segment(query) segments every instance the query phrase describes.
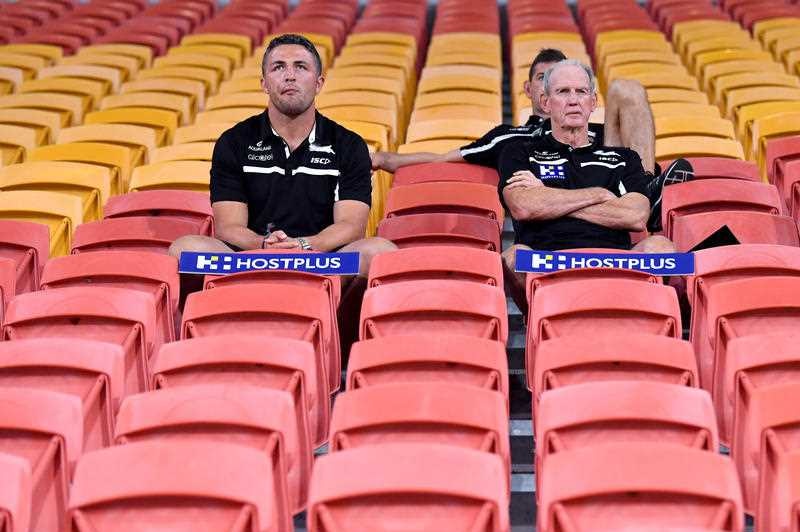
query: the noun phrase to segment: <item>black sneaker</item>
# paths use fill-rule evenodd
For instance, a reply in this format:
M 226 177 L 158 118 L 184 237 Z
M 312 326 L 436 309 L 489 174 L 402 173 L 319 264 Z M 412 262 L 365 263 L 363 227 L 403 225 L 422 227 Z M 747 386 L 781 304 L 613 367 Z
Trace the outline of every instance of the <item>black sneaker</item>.
M 664 187 L 692 180 L 694 176 L 694 172 L 692 166 L 686 159 L 678 158 L 671 163 L 667 169 L 652 179 L 648 184 L 648 193 L 653 202 L 650 215 L 647 226 L 649 232 L 656 232 L 662 230 L 661 211 L 661 203 Z

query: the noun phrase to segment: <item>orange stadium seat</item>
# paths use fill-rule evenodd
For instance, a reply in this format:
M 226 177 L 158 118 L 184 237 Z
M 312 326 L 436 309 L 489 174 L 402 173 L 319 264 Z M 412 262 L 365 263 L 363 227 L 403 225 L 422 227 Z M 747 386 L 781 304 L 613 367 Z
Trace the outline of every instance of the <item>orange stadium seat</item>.
M 146 216 L 187 221 L 197 225 L 197 234 L 213 235 L 213 214 L 208 200 L 208 196 L 197 192 L 172 190 L 160 190 L 156 191 L 144 191 L 111 197 L 104 210 L 105 218 L 113 218 Z
M 189 526 L 195 530 L 227 530 L 239 532 L 255 532 L 263 530 L 287 532 L 292 529 L 291 514 L 277 503 L 277 496 L 272 489 L 275 472 L 271 460 L 261 451 L 237 444 L 205 441 L 175 442 L 154 441 L 121 445 L 85 454 L 76 467 L 68 512 L 71 529 L 75 531 L 120 532 L 132 530 L 144 521 L 154 528 L 171 529 Z
M 411 165 L 400 168 L 395 172 L 392 186 L 410 185 L 420 183 L 447 181 L 478 183 L 496 186 L 499 180 L 496 170 L 489 168 L 463 163 L 427 163 L 423 164 Z
M 255 386 L 285 391 L 292 395 L 297 425 L 308 434 L 300 437 L 310 440 L 315 447 L 322 445 L 327 439 L 330 410 L 330 403 L 322 366 L 317 364 L 311 342 L 278 337 L 266 337 L 262 335 L 224 334 L 166 343 L 157 354 L 153 364 L 153 389 L 162 389 L 200 384 L 223 384 Z
M 371 262 L 368 281 L 369 288 L 392 283 L 426 279 L 457 280 L 473 281 L 494 286 L 503 286 L 503 271 L 500 255 L 491 251 L 452 246 L 448 247 L 408 248 L 375 256 Z
M 0 453 L 0 475 L 4 480 L 0 485 L 0 513 L 3 517 L 4 527 L 13 532 L 29 530 L 30 518 L 32 503 L 32 495 L 33 481 L 31 477 L 31 468 L 27 461 L 19 457 Z
M 411 214 L 442 213 L 453 213 L 482 216 L 494 220 L 502 227 L 504 212 L 499 200 L 496 187 L 477 183 L 452 183 L 430 182 L 391 188 L 387 197 L 384 217 L 389 218 Z
M 166 254 L 171 244 L 179 237 L 198 233 L 198 226 L 196 222 L 166 217 L 132 216 L 115 218 L 107 218 L 96 222 L 84 223 L 78 226 L 73 237 L 71 250 L 72 254 L 103 250 L 118 250 L 152 252 L 162 253 Z
M 488 218 L 474 215 L 450 213 L 432 213 L 426 214 L 407 215 L 384 219 L 380 223 L 377 230 L 377 236 L 385 238 L 393 242 L 400 248 L 419 246 L 439 246 L 443 245 L 466 246 L 495 251 L 501 251 L 500 235 L 497 222 Z
M 756 516 L 761 530 L 771 531 L 778 530 L 790 530 L 793 523 L 797 521 L 797 502 L 800 497 L 798 493 L 798 478 L 800 478 L 800 454 L 796 452 L 784 453 L 780 452 L 780 442 L 771 437 L 768 441 L 769 446 L 766 453 L 766 468 L 761 472 L 762 476 L 770 480 L 769 485 L 765 479 L 759 499 L 759 504 Z
M 686 158 L 694 168 L 695 179 L 716 178 L 724 178 L 743 179 L 753 181 L 761 181 L 758 173 L 758 169 L 753 163 L 749 162 L 725 158 L 709 157 L 699 157 L 693 158 Z M 664 168 L 668 166 L 668 162 L 663 162 Z
M 115 431 L 116 444 L 125 444 L 147 441 L 159 442 L 204 440 L 242 444 L 262 452 L 272 463 L 274 484 L 272 488 L 277 506 L 294 514 L 304 508 L 313 457 L 306 426 L 298 426 L 293 399 L 289 392 L 246 385 L 199 385 L 178 387 L 129 396 L 123 402 L 118 413 Z
M 678 251 L 684 252 L 690 250 L 724 226 L 728 227 L 740 243 L 751 243 L 778 244 L 792 246 L 800 245 L 797 226 L 792 218 L 785 216 L 777 216 L 764 213 L 741 211 L 719 211 L 710 213 L 701 213 L 683 216 L 674 220 L 672 232 L 674 242 Z

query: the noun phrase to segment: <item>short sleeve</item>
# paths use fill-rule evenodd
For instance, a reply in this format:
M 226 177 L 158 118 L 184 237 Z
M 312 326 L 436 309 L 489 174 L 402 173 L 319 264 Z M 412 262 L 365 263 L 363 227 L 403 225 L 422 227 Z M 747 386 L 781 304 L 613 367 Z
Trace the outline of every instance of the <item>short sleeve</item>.
M 507 138 L 508 128 L 502 125 L 494 128 L 478 139 L 469 144 L 461 147 L 459 151 L 463 159 L 469 163 L 489 167 L 493 169 L 497 169 L 500 155 L 504 146 L 504 142 Z
M 499 163 L 499 172 L 500 176 L 499 189 L 501 192 L 515 172 L 522 170 L 530 170 L 530 166 L 528 150 L 529 143 L 525 142 L 517 142 L 509 145 L 501 151 Z
M 236 156 L 236 152 L 231 140 L 231 134 L 223 134 L 214 145 L 210 175 L 210 195 L 212 203 L 220 201 L 233 201 L 247 203 L 247 198 L 244 186 L 242 169 Z
M 635 192 L 642 194 L 649 199 L 648 188 L 648 184 L 652 177 L 646 174 L 643 168 L 639 155 L 634 150 L 627 150 L 628 154 L 626 158 L 625 172 L 621 178 L 621 182 L 626 193 Z
M 372 178 L 371 161 L 366 143 L 360 136 L 353 134 L 343 143 L 342 153 L 338 154 L 340 162 L 339 167 L 340 173 L 338 183 L 338 200 L 356 200 L 371 206 Z

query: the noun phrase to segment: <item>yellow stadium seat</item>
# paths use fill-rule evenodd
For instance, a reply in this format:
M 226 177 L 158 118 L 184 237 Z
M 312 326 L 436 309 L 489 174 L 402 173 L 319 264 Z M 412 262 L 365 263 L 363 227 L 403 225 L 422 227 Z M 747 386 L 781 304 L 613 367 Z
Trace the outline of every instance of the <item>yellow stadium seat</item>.
M 9 82 L 11 85 L 11 92 L 15 92 L 25 79 L 24 71 L 22 69 L 11 67 L 0 66 L 0 79 Z
M 749 34 L 737 24 L 733 22 L 715 21 L 705 21 L 708 22 L 720 22 L 721 24 L 706 25 L 705 27 L 697 27 L 690 31 L 684 31 L 680 33 L 673 32 L 673 41 L 676 52 L 685 58 L 690 44 L 709 39 L 720 37 L 740 37 L 744 36 L 749 38 Z
M 783 62 L 789 58 L 791 53 L 794 52 L 800 48 L 800 40 L 796 34 L 795 36 L 783 38 L 775 43 L 772 50 L 774 56 L 777 61 Z
M 800 27 L 800 17 L 777 17 L 779 18 L 774 18 L 757 21 L 753 26 L 752 30 L 755 37 L 765 43 L 765 37 L 767 33 L 773 30 L 783 28 L 791 28 Z
M 752 87 L 800 87 L 800 80 L 795 76 L 771 72 L 752 72 L 748 73 L 739 73 L 726 75 L 716 78 L 714 82 L 715 96 L 716 101 L 724 108 L 726 103 L 726 93 L 731 90 Z
M 608 72 L 611 67 L 627 64 L 637 64 L 641 63 L 663 65 L 676 65 L 680 64 L 680 58 L 675 54 L 670 52 L 658 51 L 638 51 L 626 53 L 616 53 L 607 55 L 599 66 L 598 70 L 602 74 L 604 78 L 608 78 Z
M 26 108 L 0 108 L 0 124 L 10 124 L 23 126 L 31 129 L 36 130 L 39 145 L 53 142 L 61 128 L 66 125 L 64 115 L 56 111 L 47 111 L 38 109 Z
M 480 49 L 487 50 L 501 54 L 501 40 L 499 34 L 478 32 L 454 32 L 448 33 L 434 34 L 430 42 L 428 54 L 449 53 L 453 51 L 467 51 L 475 49 Z
M 368 44 L 362 44 L 349 46 L 345 46 L 341 51 L 337 59 L 350 56 L 368 55 L 391 56 L 398 56 L 403 57 L 412 63 L 416 62 L 417 55 L 415 46 L 411 46 L 400 44 L 391 44 L 372 43 Z
M 730 36 L 715 37 L 691 42 L 687 45 L 684 59 L 694 72 L 696 66 L 695 61 L 697 57 L 703 54 L 716 51 L 737 50 L 744 50 L 761 51 L 761 47 L 759 43 L 751 39 L 746 35 L 737 34 Z
M 224 122 L 230 122 L 237 123 L 251 117 L 259 114 L 264 111 L 264 107 L 257 108 L 255 107 L 235 107 L 199 112 L 195 118 L 195 124 L 208 124 Z
M 496 126 L 495 122 L 466 118 L 458 120 L 448 119 L 409 123 L 406 139 L 409 143 L 429 140 L 448 139 L 458 139 L 464 141 L 469 141 L 477 139 Z
M 60 46 L 42 44 L 28 43 L 18 43 L 14 44 L 0 45 L 0 53 L 15 53 L 40 57 L 46 59 L 49 64 L 55 64 L 61 61 L 63 56 L 63 52 Z
M 751 135 L 752 143 L 749 154 L 750 160 L 755 160 L 760 169 L 761 175 L 763 180 L 767 180 L 768 169 L 766 166 L 766 144 L 769 139 L 777 137 L 800 134 L 800 111 L 782 113 L 771 115 L 753 120 L 751 127 Z
M 687 117 L 683 116 L 673 116 L 671 117 L 661 117 L 655 118 L 655 130 L 657 139 L 667 137 L 697 135 L 715 137 L 734 139 L 735 135 L 733 124 L 729 120 L 721 118 L 713 118 L 706 116 Z
M 61 60 L 60 65 L 77 65 L 98 66 L 115 69 L 120 73 L 120 78 L 123 82 L 136 77 L 140 69 L 141 62 L 136 58 L 119 54 L 106 54 L 94 53 L 96 54 L 75 55 L 67 57 Z
M 713 95 L 716 91 L 716 83 L 718 78 L 734 74 L 753 74 L 760 72 L 778 74 L 783 74 L 783 69 L 779 64 L 774 62 L 767 62 L 752 60 L 737 60 L 720 62 L 708 65 L 705 70 L 705 76 L 703 82 L 703 90 Z
M 501 88 L 499 84 L 494 80 L 482 76 L 454 75 L 442 75 L 421 79 L 418 85 L 418 93 L 425 93 L 437 92 L 449 90 L 469 90 L 494 94 L 500 94 Z
M 668 65 L 664 64 L 642 63 L 628 63 L 608 67 L 606 77 L 603 79 L 608 83 L 616 79 L 631 79 L 644 78 L 649 76 L 668 77 L 673 77 L 679 79 L 681 84 L 680 87 L 684 87 L 688 83 L 682 80 L 691 79 L 694 81 L 688 85 L 694 85 L 696 88 L 696 80 L 691 76 L 683 65 L 679 64 L 674 64 Z
M 247 92 L 238 92 L 226 94 L 220 94 L 209 97 L 205 110 L 210 110 L 237 107 L 254 107 L 263 109 L 267 107 L 269 99 L 268 95 L 261 91 L 251 91 Z
M 14 85 L 11 81 L 4 79 L 0 78 L 0 96 L 10 94 L 14 91 Z
M 180 144 L 192 142 L 203 142 L 216 141 L 223 132 L 235 125 L 235 122 L 219 122 L 217 123 L 197 124 L 181 127 L 176 130 L 174 136 L 174 144 Z
M 82 218 L 85 223 L 103 219 L 103 208 L 110 195 L 120 192 L 113 189 L 118 185 L 111 169 L 97 165 L 73 162 L 51 161 L 37 161 L 13 165 L 5 168 L 0 168 L 0 189 L 3 193 L 15 190 L 22 190 L 56 192 L 71 195 L 79 198 L 82 206 Z
M 776 114 L 800 111 L 800 101 L 796 100 L 778 101 L 762 102 L 740 106 L 737 110 L 735 120 L 737 136 L 742 140 L 744 146 L 748 147 L 752 146 L 751 133 L 751 125 L 753 120 Z
M 28 161 L 69 161 L 95 164 L 114 169 L 117 173 L 120 183 L 116 190 L 126 190 L 133 166 L 136 161 L 138 154 L 136 149 L 107 143 L 91 142 L 76 142 L 72 143 L 56 144 L 36 148 L 29 154 Z
M 0 124 L 0 153 L 2 153 L 2 165 L 9 165 L 24 161 L 27 155 L 36 147 L 41 144 L 41 134 L 35 129 L 18 125 Z
M 372 44 L 394 44 L 412 47 L 416 49 L 417 43 L 413 36 L 405 34 L 389 32 L 366 32 L 362 33 L 352 33 L 348 35 L 346 42 L 347 47 L 354 46 Z
M 215 142 L 208 141 L 206 142 L 193 142 L 162 147 L 153 151 L 151 159 L 153 163 L 168 161 L 190 160 L 207 161 L 211 161 Z
M 797 72 L 797 66 L 800 61 L 800 49 L 794 49 L 784 54 L 783 61 L 784 66 L 788 72 Z
M 249 37 L 243 35 L 232 33 L 199 33 L 184 36 L 181 41 L 181 45 L 216 44 L 239 48 L 242 53 L 242 57 L 249 56 L 252 52 L 252 43 Z
M 360 122 L 365 122 L 377 124 L 387 128 L 389 136 L 389 149 L 393 150 L 398 144 L 400 131 L 398 130 L 397 115 L 390 110 L 364 106 L 337 106 L 324 109 L 323 115 L 337 122 L 348 121 L 354 120 Z
M 145 79 L 160 78 L 179 78 L 200 81 L 205 85 L 205 89 L 206 95 L 211 94 L 215 94 L 218 90 L 220 82 L 220 77 L 219 73 L 209 69 L 200 67 L 184 66 L 173 66 L 169 67 L 155 67 L 140 71 L 136 81 Z
M 70 124 L 75 125 L 80 124 L 84 118 L 84 114 L 86 110 L 87 101 L 84 97 L 75 95 L 53 92 L 40 92 L 23 94 L 19 93 L 0 97 L 0 108 L 28 108 L 55 111 L 62 115 L 63 119 Z
M 529 41 L 512 45 L 511 57 L 513 68 L 529 68 L 533 60 L 541 49 L 554 47 L 560 50 L 568 57 L 580 60 L 589 64 L 589 57 L 582 42 L 548 41 Z M 491 51 L 485 53 L 494 55 Z M 448 54 L 440 54 L 441 57 Z
M 62 129 L 56 139 L 56 143 L 83 142 L 97 142 L 114 144 L 138 149 L 140 155 L 135 158 L 134 166 L 140 164 L 146 164 L 149 160 L 150 152 L 158 147 L 159 133 L 151 127 L 140 125 L 124 124 L 96 123 Z
M 785 26 L 774 28 L 765 33 L 760 40 L 764 49 L 771 52 L 776 59 L 780 57 L 775 55 L 776 44 L 781 43 L 785 40 L 795 37 L 800 29 L 800 25 L 793 25 L 791 26 Z
M 344 120 L 339 123 L 343 126 L 359 134 L 365 141 L 368 145 L 372 145 L 376 151 L 386 151 L 390 149 L 388 128 L 383 125 L 355 120 Z
M 403 154 L 424 152 L 437 153 L 446 153 L 450 151 L 461 147 L 468 143 L 462 140 L 456 139 L 440 139 L 436 140 L 405 143 L 398 147 L 397 153 Z
M 238 68 L 243 65 L 244 54 L 241 48 L 234 46 L 218 43 L 198 43 L 194 44 L 182 44 L 179 46 L 173 47 L 169 50 L 168 55 L 182 54 L 203 55 L 222 57 L 226 58 L 231 61 L 231 68 Z
M 428 107 L 450 104 L 454 102 L 471 105 L 482 105 L 498 109 L 502 108 L 501 96 L 498 94 L 494 94 L 469 90 L 450 90 L 424 94 L 418 94 L 415 100 L 414 105 L 415 109 L 420 109 Z
M 229 81 L 237 80 L 243 78 L 253 78 L 258 79 L 260 87 L 262 75 L 261 66 L 249 66 L 245 65 L 244 67 L 237 69 L 232 72 L 231 77 Z M 253 89 L 246 89 L 249 90 L 255 90 Z
M 148 107 L 124 107 L 93 112 L 86 115 L 85 124 L 128 124 L 148 126 L 154 129 L 157 134 L 157 145 L 162 145 L 170 143 L 174 132 L 178 125 L 178 116 L 176 112 Z
M 60 64 L 55 66 L 40 69 L 37 74 L 37 78 L 47 78 L 62 77 L 88 79 L 93 80 L 102 81 L 109 85 L 108 91 L 113 92 L 117 92 L 123 80 L 122 75 L 119 69 L 109 67 L 93 65 L 79 65 Z
M 493 80 L 499 83 L 502 81 L 502 71 L 496 68 L 474 65 L 443 65 L 439 66 L 427 66 L 421 71 L 420 80 L 427 79 L 431 77 L 448 76 L 470 76 L 485 77 Z
M 597 57 L 602 58 L 610 55 L 632 50 L 640 51 L 663 52 L 673 52 L 672 47 L 670 43 L 664 39 L 647 39 L 643 40 L 635 38 L 630 39 L 622 39 L 603 43 L 595 48 Z
M 694 90 L 663 88 L 649 88 L 647 91 L 648 101 L 652 104 L 657 103 L 676 102 L 705 104 L 709 103 L 706 94 L 702 92 Z
M 341 78 L 328 79 L 324 85 L 321 94 L 322 95 L 330 94 L 343 91 L 360 91 L 365 93 L 378 92 L 393 95 L 396 100 L 400 121 L 405 121 L 410 113 L 410 103 L 404 97 L 404 84 L 396 81 L 383 78 L 345 77 Z
M 148 107 L 175 112 L 181 125 L 187 125 L 193 122 L 194 116 L 194 110 L 192 106 L 193 101 L 191 96 L 181 95 L 173 93 L 166 93 L 151 91 L 144 91 L 140 92 L 131 92 L 113 95 L 104 98 L 100 105 L 100 110 L 119 108 L 142 107 Z
M 767 51 L 737 49 L 735 50 L 719 50 L 706 52 L 699 54 L 695 57 L 694 68 L 693 73 L 697 76 L 700 81 L 702 86 L 705 86 L 706 70 L 709 66 L 717 63 L 731 61 L 745 61 L 752 60 L 766 62 L 772 62 L 772 57 Z
M 50 257 L 67 255 L 70 251 L 72 234 L 76 226 L 83 223 L 82 215 L 83 207 L 80 199 L 72 195 L 54 192 L 17 190 L 0 193 L 0 219 L 11 219 L 39 223 L 47 225 L 50 231 Z
M 726 103 L 724 111 L 726 116 L 733 118 L 735 109 L 743 105 L 754 103 L 787 100 L 800 100 L 800 88 L 792 87 L 750 87 L 731 90 L 727 92 L 726 99 Z
M 226 94 L 240 92 L 245 92 L 262 91 L 260 76 L 235 77 L 236 71 L 230 80 L 224 82 L 220 85 L 219 94 Z
M 595 42 L 595 47 L 601 46 L 605 43 L 615 41 L 636 39 L 641 40 L 652 40 L 661 41 L 665 40 L 663 34 L 656 30 L 625 29 L 623 30 L 612 30 L 598 33 Z
M 409 77 L 402 69 L 388 66 L 376 65 L 354 65 L 350 66 L 335 67 L 330 70 L 326 79 L 333 79 L 345 77 L 360 77 L 373 76 L 377 78 L 385 78 L 404 84 L 404 97 L 408 94 L 412 94 L 417 82 L 413 77 Z
M 737 140 L 695 135 L 690 136 L 679 136 L 656 139 L 655 150 L 657 160 L 668 160 L 683 157 L 702 157 L 706 156 L 723 157 L 744 160 L 743 148 Z
M 19 88 L 19 93 L 49 93 L 53 92 L 80 97 L 83 101 L 83 105 L 87 110 L 92 109 L 96 109 L 99 101 L 108 93 L 107 88 L 107 84 L 102 81 L 77 78 L 64 78 L 57 78 L 37 79 L 25 81 Z
M 482 53 L 476 51 L 474 52 L 458 52 L 442 53 L 429 57 L 426 62 L 426 66 L 430 67 L 448 65 L 472 65 L 489 67 L 501 69 L 502 65 L 501 59 L 491 52 Z
M 389 55 L 369 54 L 366 53 L 362 54 L 352 54 L 340 55 L 335 61 L 331 72 L 341 67 L 354 66 L 389 66 L 399 69 L 403 72 L 406 79 L 413 78 L 415 74 L 414 61 L 406 57 L 394 55 Z
M 217 77 L 217 82 L 228 79 L 233 69 L 233 63 L 229 58 L 201 54 L 183 53 L 181 54 L 173 54 L 162 56 L 155 58 L 153 65 L 153 69 L 177 67 L 200 68 L 215 73 Z
M 16 68 L 23 71 L 25 79 L 33 79 L 39 70 L 45 68 L 49 65 L 48 60 L 44 58 L 30 55 L 19 54 L 4 52 L 0 51 L 0 66 Z
M 177 160 L 175 161 L 164 161 L 136 167 L 133 172 L 130 184 L 130 191 L 171 189 L 186 190 L 201 192 L 208 192 L 209 188 L 211 162 L 207 161 L 189 160 Z
M 661 68 L 657 70 L 644 73 L 636 74 L 631 73 L 624 76 L 627 79 L 633 79 L 639 81 L 645 89 L 658 88 L 676 89 L 689 90 L 698 90 L 698 80 L 692 76 L 687 74 L 669 73 L 663 73 Z M 613 81 L 613 76 L 609 81 Z
M 417 121 L 472 118 L 489 122 L 499 123 L 502 122 L 502 114 L 498 109 L 484 106 L 468 105 L 454 103 L 450 105 L 433 106 L 421 109 L 417 109 L 412 112 L 411 119 L 412 122 Z
M 81 47 L 75 55 L 109 54 L 120 55 L 131 57 L 137 59 L 140 63 L 141 68 L 148 68 L 152 65 L 153 51 L 149 46 L 130 44 L 96 44 Z
M 654 118 L 679 116 L 686 117 L 698 117 L 721 118 L 720 112 L 718 107 L 706 104 L 673 102 L 651 103 L 651 110 Z
M 205 85 L 201 81 L 186 79 L 164 77 L 166 78 L 159 78 L 143 79 L 124 83 L 121 87 L 120 93 L 143 92 L 158 92 L 173 93 L 191 97 L 192 101 L 191 103 L 192 107 L 195 111 L 205 106 Z
M 356 91 L 340 91 L 342 92 L 324 93 L 317 96 L 316 101 L 317 108 L 324 109 L 331 107 L 340 106 L 359 105 L 390 110 L 395 114 L 399 114 L 399 106 L 397 100 L 394 95 L 378 92 Z

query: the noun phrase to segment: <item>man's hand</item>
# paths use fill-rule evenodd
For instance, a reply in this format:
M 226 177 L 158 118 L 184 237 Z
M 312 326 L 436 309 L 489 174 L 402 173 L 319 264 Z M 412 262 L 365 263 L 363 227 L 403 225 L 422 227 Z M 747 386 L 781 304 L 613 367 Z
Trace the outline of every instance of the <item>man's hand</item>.
M 272 244 L 268 244 L 265 249 L 301 249 L 301 246 L 299 242 L 296 238 L 289 238 Z
M 536 177 L 533 173 L 527 170 L 521 170 L 514 173 L 508 181 L 508 183 L 504 188 L 509 190 L 517 188 L 535 187 L 544 186 L 541 180 Z
M 289 238 L 284 231 L 278 230 L 270 233 L 267 237 L 264 242 L 264 247 L 270 247 L 276 244 L 287 241 Z
M 373 171 L 378 170 L 384 170 L 393 173 L 397 170 L 397 166 L 393 159 L 394 153 L 379 151 L 370 154 Z

